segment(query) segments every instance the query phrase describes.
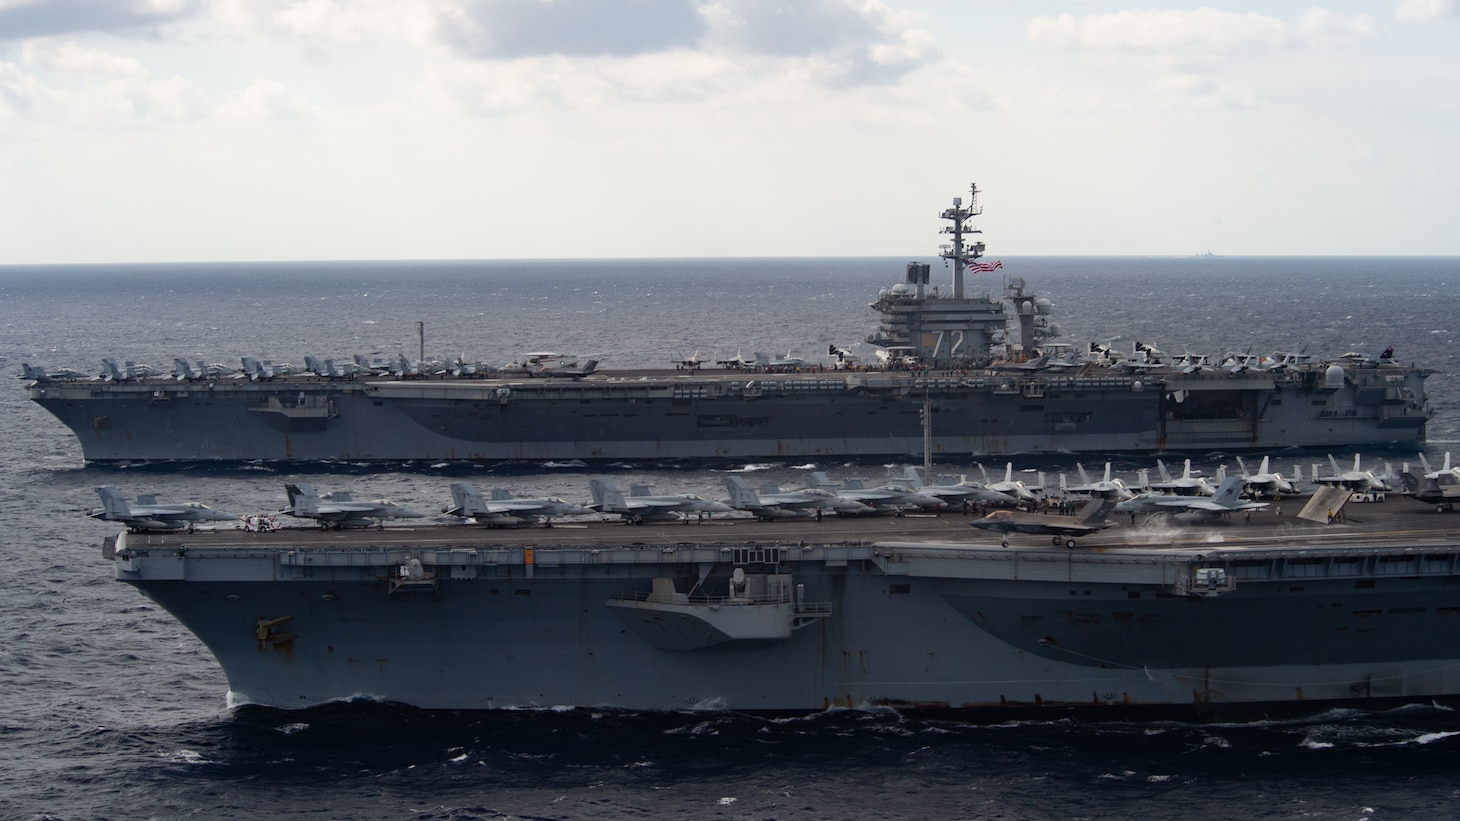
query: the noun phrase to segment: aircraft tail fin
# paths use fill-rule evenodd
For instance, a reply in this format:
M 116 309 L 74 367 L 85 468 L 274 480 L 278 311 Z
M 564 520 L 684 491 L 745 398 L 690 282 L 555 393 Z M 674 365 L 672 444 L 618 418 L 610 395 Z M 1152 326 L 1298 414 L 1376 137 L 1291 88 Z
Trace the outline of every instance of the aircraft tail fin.
M 630 490 L 630 497 L 647 497 L 652 495 L 650 486 L 645 484 L 632 484 Z
M 1108 499 L 1096 498 L 1084 505 L 1077 514 L 1077 521 L 1081 524 L 1091 525 L 1098 524 L 1104 521 L 1108 512 L 1114 506 Z
M 596 372 L 599 363 L 599 359 L 589 359 L 585 364 L 582 370 L 583 375 L 589 375 Z
M 494 488 L 491 493 L 490 498 L 494 501 L 511 501 L 514 497 L 511 491 L 503 488 Z
M 131 518 L 130 507 L 123 498 L 118 488 L 109 484 L 95 488 L 102 502 L 104 518 L 121 520 Z
M 286 484 L 286 492 L 288 496 L 291 510 L 298 516 L 311 517 L 318 515 L 320 498 L 312 484 L 303 482 L 296 484 Z
M 832 481 L 826 473 L 822 471 L 813 471 L 811 474 L 813 486 L 824 489 L 835 491 L 839 486 Z
M 737 476 L 728 476 L 724 478 L 723 483 L 730 495 L 730 502 L 733 507 L 760 507 L 761 503 L 758 495 L 743 479 Z
M 196 372 L 188 362 L 182 358 L 174 358 L 174 364 L 173 375 L 177 380 L 193 381 L 200 378 L 200 374 Z
M 1240 477 L 1233 477 L 1223 481 L 1216 491 L 1212 499 L 1214 503 L 1225 506 L 1229 506 L 1237 502 L 1246 485 L 1246 480 Z
M 1236 456 L 1236 461 L 1238 465 L 1240 475 L 1244 478 L 1249 478 L 1250 475 L 1245 466 L 1244 462 L 1240 456 Z
M 32 366 L 27 363 L 22 363 L 22 378 L 26 380 L 32 380 L 37 381 L 46 379 L 46 373 L 43 367 L 37 366 Z
M 470 482 L 451 482 L 453 506 L 448 512 L 464 518 L 473 518 L 479 514 L 486 512 L 486 505 L 478 489 Z
M 595 505 L 605 512 L 620 512 L 628 510 L 627 504 L 621 491 L 609 481 L 600 479 L 590 479 L 590 490 Z
M 107 358 L 102 360 L 102 377 L 108 381 L 124 381 L 125 377 L 119 368 L 115 360 Z
M 1157 464 L 1158 471 L 1161 481 L 1168 483 L 1172 481 L 1172 476 L 1162 460 L 1158 459 Z M 1149 472 L 1147 468 L 1142 470 L 1147 478 L 1144 483 L 1148 483 Z
M 905 482 L 915 488 L 920 488 L 924 486 L 923 480 L 917 468 L 913 466 L 907 466 L 904 471 L 902 478 Z
M 1419 491 L 1420 485 L 1419 478 L 1409 471 L 1405 471 L 1400 474 L 1400 478 L 1405 492 L 1413 494 Z
M 1082 485 L 1089 485 L 1091 481 L 1087 472 L 1083 467 L 1082 463 L 1077 463 L 1077 469 Z

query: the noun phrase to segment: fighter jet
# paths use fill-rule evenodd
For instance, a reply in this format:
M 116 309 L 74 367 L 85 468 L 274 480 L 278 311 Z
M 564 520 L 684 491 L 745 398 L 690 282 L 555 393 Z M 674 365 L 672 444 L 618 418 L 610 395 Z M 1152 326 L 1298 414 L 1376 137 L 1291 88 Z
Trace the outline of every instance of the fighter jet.
M 738 476 L 724 477 L 724 483 L 730 494 L 729 505 L 735 509 L 749 512 L 764 521 L 776 519 L 808 518 L 820 511 L 824 513 L 851 514 L 869 513 L 873 510 L 863 503 L 851 499 L 845 499 L 832 492 L 819 488 L 807 488 L 791 492 L 770 491 L 764 488 L 759 494 Z
M 238 522 L 238 517 L 195 502 L 158 504 L 154 496 L 149 495 L 139 496 L 137 505 L 129 505 L 115 486 L 106 485 L 94 488 L 102 500 L 102 509 L 88 511 L 87 515 L 99 520 L 125 523 L 128 528 L 135 532 L 149 531 L 192 530 L 199 522 Z
M 1236 457 L 1241 475 L 1246 481 L 1247 490 L 1254 497 L 1271 497 L 1296 495 L 1297 491 L 1295 483 L 1300 479 L 1299 469 L 1295 466 L 1293 480 L 1289 481 L 1280 473 L 1269 472 L 1270 457 L 1264 456 L 1256 474 L 1249 475 L 1241 457 Z
M 64 368 L 48 371 L 40 366 L 32 366 L 22 362 L 22 368 L 21 379 L 33 381 L 40 381 L 49 379 L 56 380 L 74 380 L 80 378 L 80 373 L 70 368 Z
M 451 487 L 453 499 L 452 505 L 443 509 L 443 514 L 495 527 L 514 526 L 543 520 L 550 528 L 553 517 L 592 514 L 592 510 L 557 497 L 529 498 L 513 497 L 510 492 L 500 489 L 494 490 L 490 500 L 485 500 L 471 482 L 452 482 Z
M 364 527 L 377 526 L 383 528 L 384 520 L 394 518 L 422 518 L 426 515 L 384 499 L 369 501 L 355 501 L 348 492 L 339 491 L 322 498 L 311 483 L 286 484 L 290 506 L 279 512 L 293 517 L 314 519 L 324 528 Z
M 987 472 L 982 464 L 978 464 L 979 469 L 984 478 L 983 486 L 987 489 L 996 491 L 1014 497 L 1017 501 L 1032 502 L 1037 500 L 1036 494 L 1043 491 L 1044 479 L 1043 474 L 1040 474 L 1038 487 L 1034 488 L 1027 487 L 1022 481 L 1015 480 L 1012 475 L 1012 461 L 1006 464 L 1005 479 L 997 482 L 990 481 Z
M 909 466 L 904 469 L 902 484 L 922 494 L 933 496 L 942 500 L 949 504 L 961 504 L 964 500 L 997 505 L 1013 505 L 1018 501 L 1014 496 L 990 489 L 973 482 L 963 481 L 952 483 L 945 482 L 937 485 L 928 485 L 924 483 L 916 467 Z
M 1453 510 L 1456 502 L 1460 500 L 1460 478 L 1453 472 L 1439 471 L 1435 477 L 1428 475 L 1420 476 L 1407 471 L 1400 474 L 1406 494 L 1420 502 L 1434 505 L 1436 512 L 1448 512 Z
M 1115 505 L 1115 511 L 1122 513 L 1149 513 L 1192 514 L 1209 518 L 1213 518 L 1227 513 L 1260 509 L 1267 507 L 1267 503 L 1242 501 L 1240 498 L 1247 482 L 1242 476 L 1233 476 L 1225 479 L 1212 497 L 1175 496 L 1164 494 L 1148 494 L 1121 501 Z
M 649 495 L 647 486 L 637 486 L 631 489 L 631 494 L 627 499 L 611 481 L 596 478 L 589 481 L 593 502 L 588 507 L 598 512 L 619 514 L 627 524 L 642 524 L 646 521 L 668 521 L 683 520 L 688 523 L 687 514 L 708 514 L 729 512 L 734 509 L 721 502 L 709 500 L 694 494 L 659 496 Z
M 769 372 L 788 371 L 809 365 L 807 361 L 794 355 L 788 350 L 786 357 L 777 356 L 773 357 L 763 352 L 758 351 L 754 353 L 756 367 Z
M 1073 517 L 1046 514 L 1024 513 L 1008 510 L 996 510 L 984 517 L 969 522 L 970 526 L 1003 534 L 1002 545 L 1008 547 L 1010 533 L 1052 535 L 1054 545 L 1063 542 L 1067 548 L 1073 548 L 1077 538 L 1111 526 L 1110 522 L 1105 521 L 1105 515 L 1112 505 L 1106 499 L 1092 499 Z
M 716 359 L 716 365 L 723 368 L 739 370 L 743 370 L 756 364 L 754 358 L 746 358 L 741 351 L 737 351 L 737 355 L 733 358 L 729 359 Z
M 1184 461 L 1183 472 L 1180 477 L 1172 477 L 1163 462 L 1158 459 L 1157 465 L 1162 481 L 1147 484 L 1145 487 L 1165 493 L 1186 496 L 1198 495 L 1207 496 L 1213 495 L 1215 488 L 1204 477 L 1193 475 L 1190 458 Z
M 103 358 L 101 377 L 104 381 L 123 382 L 141 379 L 156 375 L 155 368 L 129 360 L 119 367 L 115 360 L 108 358 Z
M 1355 454 L 1353 466 L 1350 471 L 1342 471 L 1333 456 L 1329 454 L 1329 460 L 1334 474 L 1327 476 L 1319 476 L 1318 466 L 1314 465 L 1313 483 L 1345 487 L 1352 491 L 1363 492 L 1384 492 L 1391 489 L 1385 479 L 1368 470 L 1360 470 L 1360 454 Z
M 310 355 L 306 355 L 304 359 L 306 373 L 311 373 L 331 380 L 352 379 L 367 372 L 362 367 L 353 362 L 337 364 L 333 359 L 326 359 L 322 361 Z
M 830 491 L 842 498 L 856 501 L 878 510 L 914 508 L 936 511 L 947 507 L 947 503 L 936 496 L 921 492 L 905 485 L 889 484 L 874 488 L 866 488 L 861 479 L 849 479 L 842 488 L 828 478 L 826 472 L 816 471 L 811 474 L 815 487 Z
M 1448 477 L 1452 477 L 1450 481 L 1460 482 L 1460 468 L 1451 466 L 1451 454 L 1448 450 L 1444 455 L 1443 464 L 1439 469 L 1435 469 L 1431 466 L 1423 453 L 1417 454 L 1424 469 L 1424 478 L 1434 479 L 1445 483 Z
M 1068 493 L 1082 494 L 1094 498 L 1099 498 L 1115 501 L 1125 500 L 1133 497 L 1134 493 L 1127 488 L 1123 481 L 1117 478 L 1112 478 L 1112 467 L 1110 462 L 1106 462 L 1102 480 L 1092 481 L 1081 464 L 1077 463 L 1077 468 L 1082 482 L 1081 486 L 1065 487 L 1063 474 L 1061 477 L 1061 489 Z

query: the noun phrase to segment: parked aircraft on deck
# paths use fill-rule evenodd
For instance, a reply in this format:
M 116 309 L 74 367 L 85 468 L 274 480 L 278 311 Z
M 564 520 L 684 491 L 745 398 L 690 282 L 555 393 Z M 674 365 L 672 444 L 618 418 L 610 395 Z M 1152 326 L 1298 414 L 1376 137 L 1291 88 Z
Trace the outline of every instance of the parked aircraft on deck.
M 1314 465 L 1312 481 L 1318 484 L 1340 486 L 1359 492 L 1382 492 L 1390 490 L 1388 482 L 1370 470 L 1361 469 L 1359 454 L 1355 454 L 1352 470 L 1343 471 L 1331 454 L 1328 458 L 1334 474 L 1320 477 L 1318 465 Z
M 103 521 L 122 522 L 132 531 L 163 531 L 185 529 L 192 531 L 197 524 L 205 522 L 239 522 L 238 517 L 196 502 L 159 504 L 154 496 L 149 495 L 139 496 L 137 504 L 128 504 L 123 498 L 118 488 L 109 484 L 94 488 L 102 502 L 102 509 L 88 511 L 87 516 Z
M 326 497 L 321 497 L 311 483 L 300 482 L 296 484 L 287 484 L 286 489 L 289 499 L 289 507 L 278 512 L 291 516 L 313 519 L 326 528 L 383 526 L 385 520 L 395 518 L 423 518 L 425 514 L 407 508 L 385 499 L 370 501 L 354 501 L 350 492 L 338 491 Z
M 687 522 L 687 515 L 711 514 L 729 512 L 733 510 L 729 505 L 693 494 L 658 496 L 650 495 L 646 486 L 631 487 L 631 495 L 627 497 L 609 480 L 595 478 L 590 480 L 590 490 L 593 501 L 588 507 L 598 512 L 618 514 L 629 524 L 641 524 L 647 521 L 670 521 L 683 519 Z
M 722 480 L 730 495 L 728 504 L 735 509 L 748 512 L 763 520 L 805 518 L 815 516 L 817 512 L 850 515 L 873 512 L 868 506 L 855 500 L 843 498 L 832 492 L 819 488 L 808 488 L 784 492 L 778 489 L 762 488 L 759 492 L 753 489 L 739 476 L 728 476 Z
M 490 500 L 484 498 L 472 482 L 451 482 L 452 504 L 442 510 L 447 515 L 491 526 L 507 527 L 543 520 L 549 527 L 553 518 L 564 516 L 593 514 L 589 508 L 565 500 L 559 497 L 528 498 L 514 497 L 509 491 L 498 489 L 493 491 Z
M 1232 476 L 1225 479 L 1212 497 L 1190 496 L 1174 496 L 1166 494 L 1144 494 L 1115 504 L 1115 510 L 1120 513 L 1146 513 L 1191 514 L 1207 518 L 1214 518 L 1228 513 L 1261 509 L 1267 507 L 1267 503 L 1243 501 L 1241 497 L 1247 482 L 1240 476 Z

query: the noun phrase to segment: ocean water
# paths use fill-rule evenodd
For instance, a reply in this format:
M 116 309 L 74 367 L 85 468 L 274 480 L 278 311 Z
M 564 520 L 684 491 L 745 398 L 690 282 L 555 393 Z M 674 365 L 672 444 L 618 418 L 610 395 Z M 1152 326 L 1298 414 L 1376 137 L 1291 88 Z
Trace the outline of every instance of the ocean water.
M 436 511 L 446 502 L 451 478 L 581 499 L 590 473 L 719 497 L 721 470 L 752 472 L 758 481 L 793 482 L 809 465 L 552 464 L 214 465 L 85 466 L 70 432 L 26 399 L 19 379 L 0 394 L 0 562 L 7 588 L 0 607 L 0 818 L 857 818 L 1403 818 L 1452 815 L 1460 785 L 1460 716 L 1425 703 L 1386 713 L 1334 712 L 1295 721 L 1217 725 L 1030 722 L 991 726 L 909 718 L 882 711 L 835 711 L 787 721 L 718 713 L 639 714 L 585 710 L 441 713 L 353 703 L 303 712 L 228 707 L 224 677 L 200 642 L 130 588 L 115 582 L 98 546 L 110 528 L 82 517 L 103 482 L 168 499 L 196 498 L 237 513 L 277 510 L 291 478 Z M 174 356 L 233 364 L 243 355 L 298 364 L 305 354 L 345 360 L 355 353 L 416 356 L 423 321 L 427 355 L 505 363 L 528 350 L 555 350 L 603 360 L 604 367 L 661 366 L 698 352 L 703 359 L 762 351 L 817 357 L 830 342 L 871 355 L 861 341 L 877 324 L 866 303 L 902 277 L 903 259 L 389 262 L 0 267 L 0 372 L 18 374 L 21 362 L 94 371 L 104 355 L 168 368 Z M 1068 342 L 1154 343 L 1170 353 L 1304 351 L 1322 356 L 1395 347 L 1399 358 L 1432 368 L 1429 457 L 1460 448 L 1460 258 L 1006 258 L 1004 272 L 1052 301 Z M 816 464 L 835 475 L 882 476 L 882 464 Z M 1363 452 L 1365 465 L 1415 460 L 1412 448 Z M 1074 459 L 1015 460 L 1020 470 L 1069 471 Z M 1273 453 L 1280 469 L 1326 460 L 1325 453 Z M 1187 453 L 1208 475 L 1231 454 Z M 1115 469 L 1128 477 L 1151 461 L 1115 456 Z M 969 287 L 998 293 L 1004 281 L 978 276 Z M 977 465 L 948 463 L 939 470 L 976 474 Z

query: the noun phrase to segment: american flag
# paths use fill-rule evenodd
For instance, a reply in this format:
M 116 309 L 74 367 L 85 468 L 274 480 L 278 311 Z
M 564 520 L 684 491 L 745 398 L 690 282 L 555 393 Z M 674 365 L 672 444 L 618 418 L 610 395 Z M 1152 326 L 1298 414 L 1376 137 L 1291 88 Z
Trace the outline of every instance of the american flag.
M 970 259 L 966 261 L 967 269 L 972 272 L 990 272 L 1002 268 L 1002 261 L 986 262 L 976 262 Z

